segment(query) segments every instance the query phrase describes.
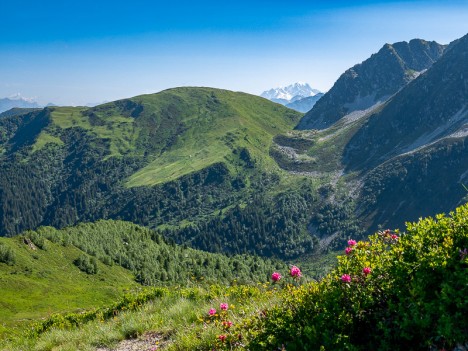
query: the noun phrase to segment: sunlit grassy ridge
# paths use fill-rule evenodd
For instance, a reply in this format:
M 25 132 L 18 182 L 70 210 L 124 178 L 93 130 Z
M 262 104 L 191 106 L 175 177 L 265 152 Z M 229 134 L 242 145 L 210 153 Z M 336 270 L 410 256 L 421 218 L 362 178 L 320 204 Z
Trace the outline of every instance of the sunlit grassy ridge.
M 237 167 L 233 153 L 244 149 L 248 151 L 248 156 L 266 170 L 277 169 L 276 163 L 269 157 L 268 153 L 273 137 L 293 128 L 300 118 L 301 114 L 259 97 L 243 93 L 209 88 L 175 88 L 155 94 L 145 95 L 109 103 L 92 108 L 74 107 L 55 107 L 50 109 L 51 123 L 38 137 L 33 147 L 34 152 L 49 143 L 61 144 L 57 134 L 60 130 L 75 127 L 82 128 L 92 135 L 108 142 L 109 157 L 116 156 L 135 155 L 149 157 L 150 163 L 128 179 L 127 187 L 153 185 L 170 181 L 220 162 L 225 162 L 234 173 Z
M 158 157 L 146 167 L 130 177 L 127 186 L 151 185 L 175 179 L 182 175 L 196 171 L 218 162 L 226 162 L 231 166 L 231 170 L 235 170 L 235 166 L 230 161 L 233 150 L 245 148 L 249 151 L 251 157 L 266 169 L 276 168 L 276 163 L 267 155 L 272 140 L 275 135 L 293 127 L 301 115 L 280 105 L 274 104 L 264 99 L 243 93 L 235 93 L 229 91 L 205 88 L 179 88 L 165 91 L 156 95 L 147 95 L 131 99 L 152 111 L 160 111 L 163 116 L 169 109 L 171 119 L 177 119 L 181 130 L 171 145 Z M 178 109 L 174 111 L 170 109 L 175 105 L 171 100 L 176 100 Z
M 147 335 L 157 336 L 158 342 L 146 342 L 140 349 L 149 349 L 153 348 L 171 350 L 211 350 L 218 345 L 217 339 L 221 326 L 221 318 L 228 318 L 235 324 L 240 323 L 245 316 L 253 314 L 262 309 L 274 306 L 279 296 L 278 291 L 269 285 L 247 286 L 242 285 L 229 287 L 216 285 L 204 288 L 200 287 L 172 289 L 166 288 L 150 289 L 138 295 L 128 296 L 126 308 L 120 309 L 108 316 L 98 313 L 97 318 L 93 318 L 77 327 L 72 327 L 58 316 L 53 316 L 50 320 L 36 325 L 36 330 L 40 330 L 50 321 L 56 321 L 51 329 L 33 336 L 0 341 L 0 349 L 12 351 L 19 350 L 89 350 L 95 351 L 97 347 L 115 347 L 117 343 L 125 339 L 143 338 Z M 141 296 L 148 296 L 149 300 L 141 305 L 137 305 L 135 311 L 131 306 Z M 220 303 L 228 303 L 228 312 L 221 313 Z M 210 317 L 208 312 L 211 307 L 217 309 L 217 314 Z

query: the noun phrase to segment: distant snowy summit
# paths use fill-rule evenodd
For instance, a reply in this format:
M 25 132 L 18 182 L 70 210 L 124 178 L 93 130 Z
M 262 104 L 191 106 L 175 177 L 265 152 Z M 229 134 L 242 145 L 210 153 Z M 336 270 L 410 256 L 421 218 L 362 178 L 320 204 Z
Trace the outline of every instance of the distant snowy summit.
M 315 103 L 323 94 L 319 90 L 312 88 L 308 83 L 298 82 L 288 86 L 275 88 L 263 92 L 260 96 L 272 101 L 302 112 L 306 112 L 312 108 Z
M 274 88 L 263 92 L 260 96 L 268 99 L 285 105 L 287 104 L 306 97 L 314 96 L 317 94 L 321 93 L 320 91 L 311 87 L 308 83 L 299 82 L 289 85 L 289 86 Z
M 57 105 L 50 103 L 44 106 L 38 103 L 35 98 L 24 97 L 19 93 L 0 99 L 0 113 L 7 111 L 14 108 L 39 108 L 55 106 Z
M 8 110 L 12 108 L 36 108 L 40 107 L 38 103 L 32 98 L 28 98 L 21 96 L 19 93 L 5 98 L 0 98 L 0 113 L 1 113 Z

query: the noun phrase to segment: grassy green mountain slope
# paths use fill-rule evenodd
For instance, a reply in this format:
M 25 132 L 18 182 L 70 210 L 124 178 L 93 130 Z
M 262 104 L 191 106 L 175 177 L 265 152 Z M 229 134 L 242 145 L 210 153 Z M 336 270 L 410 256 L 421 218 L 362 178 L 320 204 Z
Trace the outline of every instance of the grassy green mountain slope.
M 128 178 L 127 186 L 146 186 L 170 181 L 220 162 L 226 162 L 230 165 L 233 150 L 240 148 L 247 148 L 254 159 L 266 169 L 274 168 L 275 164 L 266 156 L 273 136 L 291 128 L 300 119 L 300 114 L 251 95 L 209 88 L 175 88 L 157 94 L 145 95 L 109 103 L 89 109 L 79 108 L 50 108 L 51 123 L 38 137 L 33 146 L 34 150 L 40 149 L 57 132 L 56 128 L 65 129 L 79 127 L 109 143 L 109 157 L 126 155 L 139 156 L 148 156 L 150 163 Z
M 156 95 L 157 99 L 151 96 L 136 97 L 132 101 L 143 106 L 143 111 L 136 121 L 147 126 L 143 131 L 161 130 L 160 124 L 165 122 L 154 115 L 157 110 L 174 130 L 168 136 L 163 144 L 160 140 L 155 144 L 152 135 L 141 135 L 138 142 L 143 144 L 145 150 L 152 149 L 161 153 L 161 157 L 157 157 L 150 164 L 130 177 L 127 186 L 151 185 L 172 180 L 191 172 L 200 170 L 214 163 L 226 162 L 234 172 L 237 168 L 232 155 L 233 150 L 247 149 L 251 157 L 262 169 L 269 171 L 277 167 L 267 155 L 273 136 L 292 127 L 300 119 L 300 114 L 256 97 L 247 94 L 205 89 L 180 88 L 180 89 L 166 91 Z M 152 114 L 145 114 L 145 109 L 149 110 Z M 156 124 L 159 128 L 151 128 Z
M 275 196 L 285 197 L 287 190 L 300 188 L 277 165 L 268 153 L 273 137 L 290 129 L 299 121 L 301 114 L 255 96 L 208 88 L 177 88 L 154 94 L 117 101 L 92 108 L 70 107 L 55 107 L 13 118 L 3 118 L 0 123 L 2 155 L 0 159 L 0 227 L 3 235 L 13 235 L 24 230 L 44 225 L 62 227 L 83 221 L 93 221 L 104 218 L 124 219 L 155 228 L 183 228 L 189 225 L 197 226 L 213 219 L 226 217 L 236 220 L 235 208 L 245 209 L 253 218 L 259 210 L 267 223 L 263 224 L 252 218 L 248 237 L 244 235 L 230 236 L 221 241 L 229 243 L 231 253 L 253 252 L 280 255 L 295 255 L 311 247 L 312 239 L 306 230 L 306 218 L 302 219 L 295 231 L 289 230 L 285 224 L 294 221 L 290 212 L 299 213 L 300 207 L 286 208 L 287 202 L 278 207 L 274 201 Z M 280 251 L 270 250 L 265 232 L 277 229 L 277 242 L 290 241 Z M 221 251 L 223 243 L 217 240 L 208 245 L 210 251 Z M 196 243 L 189 237 L 175 233 L 179 243 Z M 255 208 L 254 199 L 267 205 L 260 209 Z M 310 190 L 314 189 L 310 183 L 303 185 Z M 254 245 L 246 244 L 252 240 Z
M 78 269 L 72 262 L 84 253 L 74 246 L 63 246 L 46 240 L 43 250 L 35 245 L 31 247 L 24 242 L 24 235 L 13 238 L 0 238 L 0 282 L 1 286 L 0 305 L 1 322 L 0 327 L 0 335 L 15 325 L 23 325 L 29 321 L 48 316 L 52 313 L 87 309 L 110 303 L 123 294 L 124 290 L 134 288 L 139 284 L 135 283 L 133 273 L 118 266 L 109 266 L 97 261 L 98 273 L 90 275 Z M 11 260 L 5 260 L 5 252 L 10 252 Z
M 25 325 L 28 321 L 35 320 L 59 312 L 71 312 L 106 305 L 123 295 L 124 290 L 141 288 L 141 285 L 180 286 L 206 285 L 210 283 L 223 284 L 244 284 L 268 281 L 271 271 L 287 269 L 287 265 L 278 261 L 273 261 L 245 255 L 228 257 L 220 254 L 213 254 L 167 243 L 162 236 L 148 229 L 131 223 L 111 220 L 83 224 L 58 230 L 51 227 L 42 227 L 35 231 L 29 231 L 12 238 L 0 238 L 0 279 L 2 290 L 0 297 L 0 313 L 2 317 L 0 332 L 9 330 L 16 324 Z

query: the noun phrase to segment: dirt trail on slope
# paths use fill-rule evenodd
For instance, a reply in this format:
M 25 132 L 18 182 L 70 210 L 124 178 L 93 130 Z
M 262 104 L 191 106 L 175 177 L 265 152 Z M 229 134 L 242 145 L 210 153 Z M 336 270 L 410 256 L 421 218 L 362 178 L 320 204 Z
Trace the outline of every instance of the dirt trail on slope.
M 121 341 L 115 348 L 99 348 L 95 351 L 153 351 L 162 350 L 170 341 L 161 334 L 154 332 L 148 332 L 139 337 L 135 339 L 129 339 Z

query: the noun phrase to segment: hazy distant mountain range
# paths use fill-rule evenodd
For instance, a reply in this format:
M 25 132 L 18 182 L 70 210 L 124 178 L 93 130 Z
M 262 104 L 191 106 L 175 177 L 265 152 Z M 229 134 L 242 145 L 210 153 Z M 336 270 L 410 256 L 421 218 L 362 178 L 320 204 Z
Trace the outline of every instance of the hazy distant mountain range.
M 0 98 L 0 113 L 9 110 L 13 108 L 37 108 L 41 107 L 34 99 L 30 98 L 26 98 L 20 95 L 21 94 L 16 94 L 16 95 L 9 97 L 4 98 Z

